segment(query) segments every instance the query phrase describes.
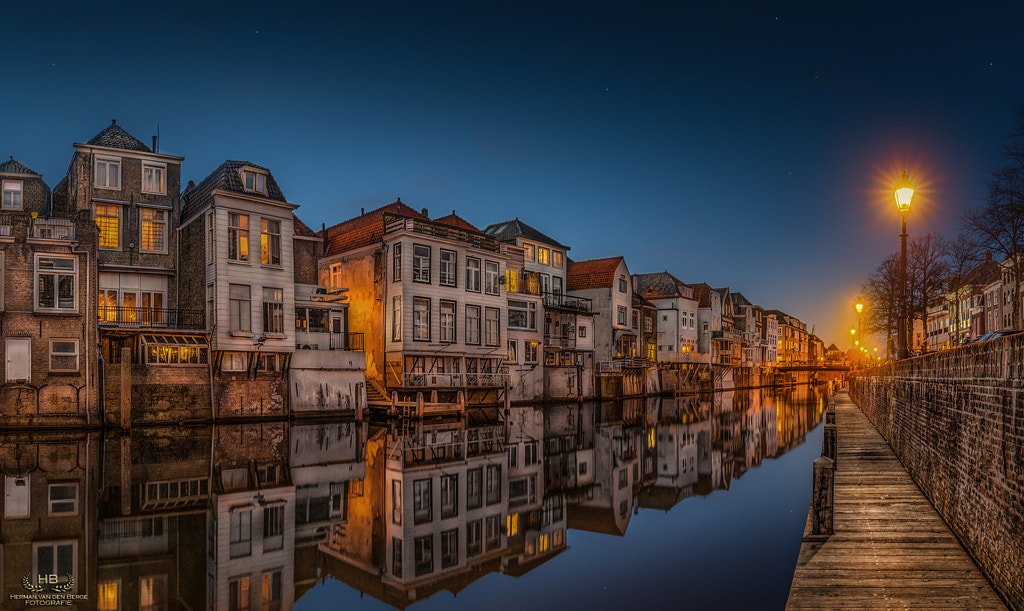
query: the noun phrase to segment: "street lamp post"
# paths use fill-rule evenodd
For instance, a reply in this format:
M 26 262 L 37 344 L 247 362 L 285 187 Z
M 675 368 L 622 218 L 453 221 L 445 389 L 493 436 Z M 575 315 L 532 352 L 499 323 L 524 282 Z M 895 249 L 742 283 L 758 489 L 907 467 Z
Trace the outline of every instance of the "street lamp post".
M 910 185 L 905 171 L 901 178 L 900 184 L 895 191 L 896 204 L 902 220 L 901 236 L 900 285 L 900 299 L 898 311 L 898 359 L 904 359 L 909 357 L 908 342 L 908 310 L 906 269 L 907 271 L 907 219 L 914 190 Z
M 864 308 L 864 304 L 862 298 L 858 296 L 855 303 L 855 307 L 857 314 L 857 334 L 863 337 L 862 331 L 861 316 L 862 312 Z

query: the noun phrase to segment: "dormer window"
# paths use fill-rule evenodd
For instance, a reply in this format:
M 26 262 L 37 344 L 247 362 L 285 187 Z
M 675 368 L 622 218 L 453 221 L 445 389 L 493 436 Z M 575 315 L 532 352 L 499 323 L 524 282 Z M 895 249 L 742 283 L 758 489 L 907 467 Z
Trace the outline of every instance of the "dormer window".
M 2 208 L 5 210 L 22 210 L 22 181 L 14 181 L 2 180 Z
M 266 176 L 255 171 L 242 171 L 243 183 L 245 190 L 261 193 L 266 193 Z

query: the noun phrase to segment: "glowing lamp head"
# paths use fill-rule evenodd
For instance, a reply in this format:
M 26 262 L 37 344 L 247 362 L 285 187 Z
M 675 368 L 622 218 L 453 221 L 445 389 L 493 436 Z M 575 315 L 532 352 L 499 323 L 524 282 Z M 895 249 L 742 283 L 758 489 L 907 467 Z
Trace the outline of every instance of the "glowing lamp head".
M 855 305 L 855 308 L 858 314 L 860 314 L 865 306 L 859 297 Z
M 909 211 L 914 190 L 910 185 L 906 171 L 901 175 L 900 183 L 895 192 L 896 204 L 900 213 L 906 215 Z

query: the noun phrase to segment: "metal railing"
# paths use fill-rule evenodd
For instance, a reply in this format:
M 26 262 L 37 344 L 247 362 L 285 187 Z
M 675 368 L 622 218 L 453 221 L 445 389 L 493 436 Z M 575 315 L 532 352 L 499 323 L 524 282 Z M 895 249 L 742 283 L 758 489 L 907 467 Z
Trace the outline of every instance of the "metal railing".
M 205 311 L 199 310 L 114 306 L 100 306 L 98 313 L 100 326 L 126 328 L 156 328 L 205 330 Z
M 572 296 L 561 293 L 547 291 L 542 293 L 544 307 L 550 307 L 568 309 L 584 312 L 592 312 L 592 300 L 588 298 Z
M 567 334 L 563 335 L 553 335 L 545 334 L 544 339 L 544 344 L 546 348 L 561 349 L 567 348 L 571 349 L 576 347 L 576 336 Z
M 503 387 L 508 383 L 509 375 L 506 371 L 498 373 L 404 373 L 402 379 L 404 388 L 460 387 L 472 387 L 476 388 L 491 387 Z
M 414 219 L 385 213 L 383 216 L 385 225 L 385 234 L 390 234 L 394 232 L 405 230 L 420 234 L 458 241 L 468 244 L 471 248 L 478 248 L 496 253 L 501 252 L 501 246 L 494 238 L 478 233 L 472 232 L 441 223 L 427 220 Z

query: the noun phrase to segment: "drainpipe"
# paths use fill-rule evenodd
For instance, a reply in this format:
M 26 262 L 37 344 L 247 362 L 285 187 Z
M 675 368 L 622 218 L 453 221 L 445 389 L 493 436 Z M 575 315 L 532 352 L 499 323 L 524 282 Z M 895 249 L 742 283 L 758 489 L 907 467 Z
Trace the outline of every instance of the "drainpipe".
M 85 361 L 86 387 L 87 391 L 86 400 L 86 417 L 87 425 L 91 425 L 91 416 L 90 412 L 91 408 L 90 396 L 92 384 L 91 383 L 91 359 L 87 356 L 90 349 L 89 335 L 90 320 L 97 326 L 96 334 L 98 347 L 98 318 L 90 319 L 90 314 L 89 308 L 91 291 L 91 261 L 88 250 L 74 250 L 81 244 L 77 241 L 71 243 L 70 253 L 74 254 L 85 255 L 86 259 L 85 274 L 85 320 L 83 321 L 84 345 L 86 356 Z M 103 390 L 101 386 L 100 393 L 102 394 Z

